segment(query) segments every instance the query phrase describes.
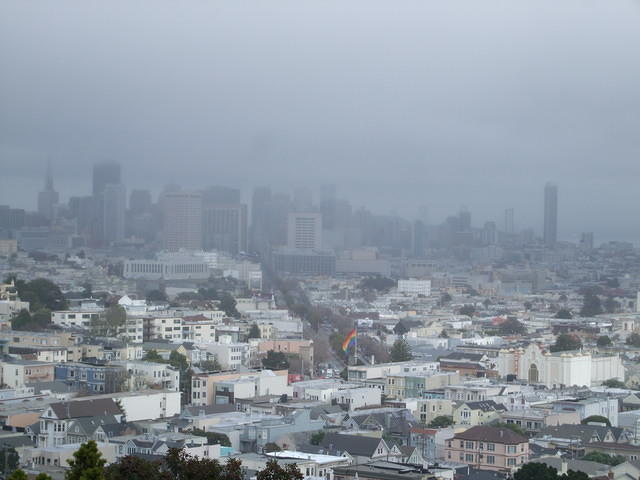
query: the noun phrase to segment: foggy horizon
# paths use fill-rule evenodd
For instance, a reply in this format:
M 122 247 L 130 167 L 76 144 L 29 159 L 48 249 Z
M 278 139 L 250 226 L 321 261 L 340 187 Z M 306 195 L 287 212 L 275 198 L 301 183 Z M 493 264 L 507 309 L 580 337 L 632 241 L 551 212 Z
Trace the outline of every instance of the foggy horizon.
M 516 227 L 542 231 L 544 184 L 549 181 L 558 184 L 558 238 L 575 241 L 582 231 L 594 231 L 597 243 L 613 239 L 638 241 L 640 227 L 633 222 L 640 195 L 635 180 L 640 172 L 640 68 L 633 46 L 640 44 L 640 2 L 629 0 L 508 3 L 504 1 L 469 2 L 406 1 L 401 4 L 382 0 L 342 2 L 195 2 L 178 6 L 172 2 L 88 4 L 78 1 L 28 3 L 8 0 L 0 8 L 0 164 L 0 204 L 34 210 L 48 160 L 52 161 L 55 185 L 65 203 L 70 196 L 91 194 L 91 167 L 106 159 L 121 163 L 126 189 L 150 189 L 156 197 L 164 184 L 176 183 L 189 190 L 220 184 L 240 188 L 249 204 L 251 188 L 264 185 L 290 194 L 296 186 L 313 188 L 316 203 L 319 184 L 334 183 L 340 197 L 381 215 L 394 211 L 408 219 L 417 218 L 419 206 L 428 205 L 430 224 L 438 224 L 464 206 L 471 210 L 474 227 L 493 220 L 501 227 L 505 208 L 514 208 Z

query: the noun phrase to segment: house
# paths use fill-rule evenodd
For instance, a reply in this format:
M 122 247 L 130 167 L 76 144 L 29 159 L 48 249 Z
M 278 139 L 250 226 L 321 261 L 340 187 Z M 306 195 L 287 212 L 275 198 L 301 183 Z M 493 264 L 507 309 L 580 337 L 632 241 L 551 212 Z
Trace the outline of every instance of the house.
M 326 433 L 320 444 L 322 453 L 339 456 L 347 456 L 354 459 L 356 463 L 361 463 L 377 459 L 388 459 L 391 449 L 384 439 L 366 436 L 331 433 Z
M 74 385 L 78 385 L 82 389 L 90 394 L 114 393 L 123 391 L 126 385 L 127 371 L 123 366 L 119 365 L 66 362 L 55 366 L 55 379 Z
M 512 472 L 529 461 L 529 446 L 527 437 L 522 436 L 507 428 L 484 426 L 475 426 L 456 434 L 448 441 L 445 449 L 447 461 L 466 463 L 481 470 L 488 470 L 502 472 Z
M 446 372 L 457 372 L 462 376 L 481 378 L 497 377 L 498 373 L 492 360 L 483 354 L 471 353 L 456 351 L 439 358 L 440 370 Z
M 358 464 L 346 467 L 339 467 L 334 470 L 334 476 L 335 480 L 434 480 L 437 478 L 453 478 L 453 472 L 449 470 L 445 473 L 436 477 L 435 473 L 425 469 L 421 466 L 409 467 L 405 464 L 382 461 L 377 461 L 364 464 Z
M 409 441 L 409 446 L 416 448 L 419 452 L 422 458 L 426 461 L 434 462 L 436 459 L 436 436 L 438 432 L 438 429 L 428 429 L 420 427 L 413 427 L 410 432 Z
M 432 398 L 428 399 L 419 399 L 417 402 L 417 409 L 413 414 L 419 419 L 420 423 L 427 425 L 438 416 L 453 416 L 453 404 L 451 400 L 447 399 L 441 399 Z
M 506 407 L 491 400 L 473 402 L 466 402 L 454 409 L 453 414 L 454 423 L 457 425 L 468 425 L 472 426 L 489 424 L 499 420 L 500 414 L 507 411 Z
M 552 407 L 555 412 L 577 412 L 580 416 L 581 421 L 592 416 L 602 416 L 609 419 L 612 426 L 618 426 L 618 413 L 619 399 L 611 397 L 603 397 L 589 396 L 591 397 L 560 400 L 552 402 Z
M 69 427 L 75 420 L 83 418 L 103 418 L 97 422 L 113 420 L 117 423 L 122 419 L 123 411 L 112 398 L 104 399 L 92 399 L 53 403 L 41 414 L 39 422 L 29 427 L 27 431 L 34 440 L 37 447 L 56 447 L 70 443 L 69 438 L 75 439 L 74 435 L 79 432 L 69 432 Z M 71 433 L 71 437 L 67 436 Z
M 534 435 L 538 433 L 547 426 L 557 426 L 565 424 L 580 424 L 580 415 L 576 412 L 556 412 L 542 408 L 529 408 L 529 409 L 505 411 L 500 414 L 500 420 L 504 423 L 517 425 L 520 428 L 528 435 Z
M 532 441 L 541 446 L 548 448 L 558 448 L 571 451 L 576 451 L 580 452 L 592 445 L 628 445 L 632 435 L 621 428 L 595 425 L 588 425 L 578 424 L 574 425 L 566 424 L 564 425 L 545 427 Z
M 544 456 L 534 459 L 538 463 L 542 463 L 548 466 L 555 468 L 560 475 L 564 475 L 570 470 L 577 472 L 582 472 L 586 474 L 591 478 L 598 477 L 598 478 L 607 477 L 611 467 L 608 465 L 596 462 L 576 459 L 567 459 L 556 456 Z
M 53 381 L 55 364 L 50 362 L 40 362 L 32 360 L 25 360 L 9 357 L 5 357 L 0 363 L 0 376 L 2 384 L 12 388 L 19 388 L 24 387 L 28 384 Z

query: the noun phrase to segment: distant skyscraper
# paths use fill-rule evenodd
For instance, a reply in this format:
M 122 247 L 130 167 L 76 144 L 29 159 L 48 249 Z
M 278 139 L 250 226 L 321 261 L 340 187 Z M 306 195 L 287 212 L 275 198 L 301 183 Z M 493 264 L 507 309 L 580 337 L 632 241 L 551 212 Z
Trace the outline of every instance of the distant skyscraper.
M 515 232 L 514 217 L 514 209 L 512 208 L 508 208 L 507 210 L 506 208 L 504 215 L 505 215 L 504 220 L 504 232 L 508 234 L 514 234 Z
M 96 196 L 102 194 L 106 185 L 111 184 L 121 184 L 121 168 L 119 163 L 115 162 L 105 162 L 94 165 L 93 170 L 93 195 Z
M 179 191 L 166 193 L 162 195 L 162 203 L 164 211 L 164 248 L 171 251 L 175 251 L 182 248 L 190 250 L 198 250 L 202 248 L 202 194 L 198 192 Z
M 121 184 L 105 184 L 102 195 L 103 203 L 103 244 L 107 246 L 116 243 L 121 242 L 125 236 L 125 212 L 126 194 L 125 187 Z
M 580 248 L 584 250 L 592 250 L 594 247 L 594 236 L 593 232 L 585 232 L 581 234 L 580 244 Z
M 250 243 L 249 248 L 251 252 L 265 254 L 269 249 L 269 215 L 272 198 L 271 191 L 268 187 L 256 187 L 253 191 L 251 203 L 251 224 Z
M 293 201 L 293 209 L 296 211 L 311 211 L 313 207 L 313 195 L 311 189 L 307 188 L 297 188 L 294 190 Z
M 138 214 L 147 213 L 151 211 L 152 207 L 152 198 L 151 193 L 147 190 L 132 190 L 130 195 L 129 202 L 129 207 L 130 211 L 134 214 Z
M 288 233 L 287 246 L 291 248 L 300 249 L 311 249 L 320 250 L 322 247 L 322 215 L 319 213 L 289 213 L 288 218 Z
M 38 194 L 38 213 L 50 221 L 54 220 L 55 213 L 57 204 L 59 203 L 59 195 L 54 188 L 53 179 L 50 161 L 47 164 L 45 179 L 45 189 Z
M 426 253 L 427 245 L 427 234 L 426 227 L 425 223 L 421 220 L 417 220 L 413 223 L 412 242 L 412 253 L 415 258 L 424 258 Z
M 544 195 L 544 226 L 543 239 L 546 246 L 553 247 L 557 242 L 558 214 L 558 189 L 556 185 L 548 182 L 545 186 Z
M 483 236 L 483 240 L 486 245 L 496 245 L 498 236 L 497 231 L 496 223 L 492 221 L 485 222 L 482 234 Z
M 227 187 L 211 187 L 203 192 L 202 210 L 203 214 L 202 228 L 203 234 L 203 249 L 208 250 L 219 250 L 235 254 L 247 250 L 247 206 L 240 203 L 240 190 Z

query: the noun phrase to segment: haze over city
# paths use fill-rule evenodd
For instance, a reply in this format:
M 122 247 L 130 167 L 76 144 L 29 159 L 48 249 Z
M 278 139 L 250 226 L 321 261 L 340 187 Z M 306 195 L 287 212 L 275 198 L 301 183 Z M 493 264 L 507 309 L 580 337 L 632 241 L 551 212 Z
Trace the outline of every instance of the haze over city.
M 0 164 L 0 203 L 35 209 L 35 192 L 42 188 L 46 163 L 50 160 L 62 199 L 87 194 L 92 165 L 108 159 L 122 163 L 126 189 L 147 188 L 157 195 L 164 184 L 177 183 L 188 189 L 216 184 L 240 187 L 247 202 L 253 186 L 268 185 L 281 190 L 335 183 L 341 196 L 379 213 L 397 212 L 410 219 L 417 218 L 420 205 L 428 205 L 430 223 L 437 224 L 464 205 L 480 225 L 486 220 L 501 222 L 505 208 L 515 208 L 518 229 L 531 227 L 542 235 L 542 188 L 548 180 L 560 185 L 559 238 L 576 241 L 582 231 L 594 231 L 597 239 L 636 240 L 640 230 L 633 220 L 640 196 L 635 180 L 640 173 L 640 92 L 640 68 L 634 45 L 640 44 L 640 7 L 637 1 L 617 0 L 607 2 L 575 1 L 409 1 L 405 2 L 373 1 L 195 2 L 181 9 L 171 2 L 4 2 L 0 9 Z

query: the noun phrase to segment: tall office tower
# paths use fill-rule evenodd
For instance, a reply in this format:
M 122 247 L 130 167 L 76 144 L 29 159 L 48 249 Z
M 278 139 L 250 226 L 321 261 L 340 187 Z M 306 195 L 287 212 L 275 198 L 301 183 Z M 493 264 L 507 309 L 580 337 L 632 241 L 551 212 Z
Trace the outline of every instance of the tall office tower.
M 253 191 L 251 205 L 251 220 L 250 243 L 249 248 L 251 252 L 264 254 L 269 251 L 269 214 L 272 197 L 271 190 L 267 187 L 256 187 Z
M 515 232 L 514 217 L 514 210 L 513 208 L 509 208 L 505 210 L 504 215 L 504 232 L 508 234 L 514 234 Z
M 288 216 L 288 227 L 287 246 L 291 248 L 300 249 L 309 249 L 320 250 L 322 247 L 322 215 L 319 213 L 290 213 Z
M 240 190 L 226 187 L 211 187 L 203 192 L 203 219 L 202 223 L 203 239 L 203 249 L 208 250 L 220 250 L 234 254 L 247 251 L 247 206 L 240 203 Z
M 545 245 L 551 247 L 555 246 L 557 239 L 558 215 L 558 189 L 556 185 L 551 183 L 546 183 L 544 191 L 544 227 L 543 238 Z
M 126 194 L 125 187 L 119 183 L 117 184 L 105 184 L 102 195 L 103 213 L 103 245 L 111 245 L 122 241 L 125 236 L 125 212 Z
M 56 207 L 59 201 L 59 195 L 54 188 L 51 166 L 50 161 L 47 164 L 45 179 L 45 186 L 43 191 L 39 192 L 38 197 L 38 213 L 48 220 L 53 222 L 56 211 Z
M 151 193 L 147 190 L 132 190 L 129 199 L 129 209 L 131 213 L 136 214 L 149 213 L 152 209 L 152 198 Z
M 337 205 L 337 189 L 335 184 L 327 184 L 320 187 L 320 212 L 322 215 L 323 223 L 323 227 L 328 230 L 335 229 L 337 222 L 337 211 L 336 213 Z
M 427 234 L 426 227 L 425 223 L 421 220 L 417 220 L 413 223 L 412 246 L 412 253 L 415 258 L 424 258 L 426 253 L 427 245 Z
M 459 232 L 467 232 L 471 230 L 471 214 L 469 210 L 464 206 L 459 213 Z
M 115 162 L 104 162 L 94 165 L 93 170 L 93 188 L 92 192 L 94 196 L 101 195 L 104 191 L 105 186 L 108 184 L 121 184 L 121 168 L 119 163 Z
M 198 192 L 177 191 L 162 194 L 162 201 L 164 212 L 164 233 L 163 237 L 164 248 L 171 251 L 176 251 L 182 248 L 189 250 L 198 250 L 202 248 L 202 194 Z
M 482 234 L 483 238 L 483 243 L 486 245 L 496 245 L 498 237 L 497 232 L 497 227 L 495 222 L 491 221 L 485 222 Z
M 313 194 L 311 189 L 307 188 L 295 188 L 293 196 L 293 209 L 296 211 L 311 211 L 313 208 Z
M 69 200 L 69 209 L 72 217 L 75 221 L 76 226 L 74 231 L 78 235 L 82 235 L 86 237 L 91 233 L 92 226 L 94 222 L 95 214 L 95 204 L 94 197 L 90 196 L 84 196 L 80 197 L 71 197 Z
M 594 236 L 593 232 L 585 232 L 581 234 L 580 244 L 579 245 L 581 249 L 586 250 L 592 250 L 594 247 Z

